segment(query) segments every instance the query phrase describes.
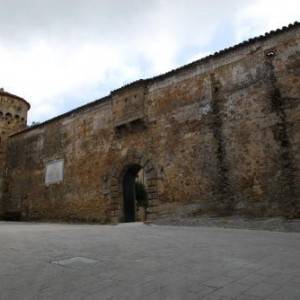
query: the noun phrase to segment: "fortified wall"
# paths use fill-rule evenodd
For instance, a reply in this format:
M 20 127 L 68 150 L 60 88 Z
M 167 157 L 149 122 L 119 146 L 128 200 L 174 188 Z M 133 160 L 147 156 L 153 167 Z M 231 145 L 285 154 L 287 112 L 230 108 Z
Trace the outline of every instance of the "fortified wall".
M 3 213 L 3 201 L 1 201 L 3 199 L 3 195 L 8 192 L 7 185 L 4 181 L 5 176 L 6 177 L 8 170 L 6 167 L 7 143 L 8 143 L 9 136 L 15 133 L 26 129 L 27 117 L 27 113 L 30 108 L 30 104 L 25 100 L 15 95 L 9 93 L 5 91 L 3 88 L 0 89 L 0 217 Z
M 296 23 L 290 26 L 240 44 L 160 76 L 138 81 L 114 91 L 110 95 L 38 125 L 24 130 L 9 137 L 4 180 L 7 187 L 2 198 L 4 215 L 17 215 L 26 220 L 50 220 L 116 222 L 126 220 L 126 176 L 143 170 L 149 201 L 148 218 L 152 218 L 180 211 L 191 205 L 197 208 L 194 213 L 213 213 L 222 214 L 239 213 L 257 216 L 278 215 L 293 217 L 300 215 L 300 24 Z

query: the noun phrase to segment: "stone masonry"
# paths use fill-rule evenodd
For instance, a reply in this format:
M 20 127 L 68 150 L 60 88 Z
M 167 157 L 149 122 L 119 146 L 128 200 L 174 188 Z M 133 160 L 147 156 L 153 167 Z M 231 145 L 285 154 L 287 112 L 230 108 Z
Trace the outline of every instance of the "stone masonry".
M 4 180 L 8 170 L 6 168 L 6 155 L 7 143 L 9 136 L 26 128 L 27 118 L 27 113 L 30 108 L 30 104 L 23 99 L 7 92 L 2 88 L 0 89 L 0 216 L 4 214 L 3 207 L 3 201 L 1 201 L 4 197 L 5 193 L 9 192 L 7 191 L 7 185 Z
M 300 24 L 295 24 L 248 41 L 162 75 L 146 80 L 140 80 L 114 91 L 110 95 L 40 124 L 15 133 L 8 138 L 6 157 L 1 156 L 3 168 L 2 213 L 4 218 L 17 217 L 26 220 L 52 220 L 98 222 L 118 222 L 124 219 L 123 182 L 124 174 L 134 165 L 144 170 L 150 205 L 148 215 L 150 219 L 169 214 L 189 204 L 197 204 L 199 212 L 227 215 L 232 213 L 259 216 L 277 216 L 300 217 Z

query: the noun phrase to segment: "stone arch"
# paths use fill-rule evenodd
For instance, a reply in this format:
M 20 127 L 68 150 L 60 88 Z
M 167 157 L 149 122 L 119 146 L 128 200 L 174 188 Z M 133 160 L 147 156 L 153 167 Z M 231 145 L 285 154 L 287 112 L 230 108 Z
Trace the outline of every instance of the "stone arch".
M 110 219 L 114 222 L 123 222 L 123 179 L 126 173 L 130 167 L 134 165 L 138 165 L 144 169 L 147 185 L 146 189 L 148 194 L 149 203 L 148 214 L 148 219 L 152 219 L 156 215 L 159 198 L 158 187 L 158 178 L 157 169 L 151 159 L 148 158 L 135 152 L 129 152 L 123 161 L 115 167 L 112 172 L 111 175 L 109 187 L 110 201 L 109 215 Z

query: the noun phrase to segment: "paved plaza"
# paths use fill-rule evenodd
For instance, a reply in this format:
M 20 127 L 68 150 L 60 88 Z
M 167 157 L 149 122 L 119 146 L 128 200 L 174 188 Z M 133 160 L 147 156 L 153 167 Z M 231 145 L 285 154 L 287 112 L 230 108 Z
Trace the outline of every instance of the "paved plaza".
M 11 223 L 0 222 L 0 300 L 63 299 L 75 300 L 80 299 L 131 299 L 158 299 L 183 300 L 196 299 L 278 299 L 283 300 L 300 299 L 300 234 L 247 230 L 198 227 L 163 226 L 132 223 L 117 225 L 82 225 Z

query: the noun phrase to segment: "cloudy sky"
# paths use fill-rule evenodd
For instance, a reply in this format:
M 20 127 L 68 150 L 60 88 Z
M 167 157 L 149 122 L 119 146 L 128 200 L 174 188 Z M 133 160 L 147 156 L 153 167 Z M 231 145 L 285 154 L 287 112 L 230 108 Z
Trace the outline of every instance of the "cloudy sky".
M 150 77 L 164 72 L 202 57 L 213 52 L 276 28 L 283 26 L 300 19 L 300 0 L 294 0 L 208 0 L 55 0 L 0 0 L 0 87 L 25 98 L 32 104 L 28 122 L 45 120 L 108 94 L 112 90 L 137 79 Z

